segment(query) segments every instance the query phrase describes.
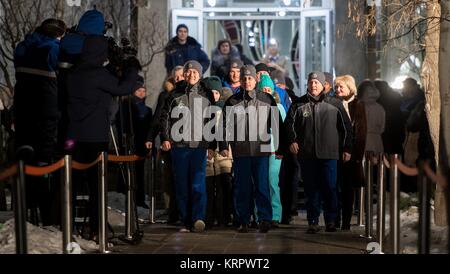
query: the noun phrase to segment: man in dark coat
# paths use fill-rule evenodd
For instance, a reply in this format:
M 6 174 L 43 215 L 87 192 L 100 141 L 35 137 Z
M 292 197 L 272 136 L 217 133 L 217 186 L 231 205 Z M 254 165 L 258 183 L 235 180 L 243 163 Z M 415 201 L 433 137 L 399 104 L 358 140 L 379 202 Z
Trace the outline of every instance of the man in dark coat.
M 335 221 L 337 216 L 337 200 L 336 191 L 337 161 L 341 159 L 346 162 L 350 160 L 353 134 L 351 122 L 342 103 L 339 99 L 327 96 L 324 92 L 325 75 L 321 72 L 311 72 L 308 77 L 308 92 L 292 105 L 285 121 L 287 143 L 291 144 L 289 150 L 298 157 L 301 167 L 307 200 L 306 204 L 309 227 L 307 233 L 315 234 L 320 230 L 318 225 L 321 208 L 319 194 L 324 201 L 324 214 L 327 233 L 336 231 Z
M 235 209 L 240 226 L 238 231 L 247 234 L 250 215 L 253 210 L 253 194 L 255 201 L 259 223 L 259 231 L 266 234 L 270 228 L 270 224 L 272 220 L 272 209 L 269 185 L 269 157 L 271 153 L 270 143 L 271 137 L 265 138 L 262 134 L 271 131 L 274 136 L 279 136 L 279 127 L 282 123 L 275 99 L 269 94 L 256 91 L 256 69 L 251 64 L 241 67 L 241 91 L 228 99 L 225 104 L 223 117 L 227 120 L 223 124 L 227 142 L 220 142 L 221 153 L 225 158 L 228 154 L 228 140 L 233 154 L 233 169 L 235 177 L 234 196 Z M 275 141 L 276 150 L 279 146 Z M 274 123 L 271 118 L 277 119 Z
M 182 66 L 188 61 L 194 60 L 200 63 L 202 67 L 202 74 L 206 72 L 210 65 L 210 61 L 206 53 L 202 49 L 200 44 L 193 38 L 188 35 L 189 31 L 187 25 L 181 24 L 176 28 L 177 36 L 170 40 L 168 44 L 165 49 L 165 65 L 168 76 L 175 67 L 180 65 Z
M 204 137 L 202 128 L 209 120 L 203 117 L 203 112 L 215 103 L 212 93 L 201 80 L 202 74 L 202 67 L 200 63 L 196 61 L 188 61 L 184 67 L 184 77 L 186 80 L 181 82 L 168 96 L 161 114 L 161 131 L 160 135 L 163 151 L 172 151 L 172 168 L 175 176 L 176 192 L 176 197 L 181 219 L 185 226 L 179 232 L 187 232 L 191 230 L 194 232 L 202 232 L 205 228 L 206 200 L 207 199 L 205 182 L 206 176 L 206 169 L 207 149 L 215 150 L 216 142 L 208 142 Z
M 31 164 L 41 166 L 49 165 L 54 159 L 55 154 L 57 127 L 59 116 L 57 105 L 57 83 L 56 74 L 59 49 L 59 40 L 65 33 L 65 23 L 55 19 L 47 19 L 32 33 L 26 36 L 25 40 L 17 45 L 14 55 L 14 61 L 17 82 L 15 87 L 14 100 L 14 109 L 16 148 L 26 145 L 31 146 L 34 150 L 34 158 Z M 37 178 L 29 177 L 27 181 L 27 199 L 29 208 L 40 207 L 42 225 L 51 225 L 56 221 L 51 219 L 51 201 L 48 180 L 42 177 Z M 31 220 L 36 224 L 39 222 Z
M 75 142 L 74 160 L 83 163 L 93 162 L 101 152 L 108 150 L 110 126 L 110 108 L 113 96 L 120 96 L 131 94 L 137 79 L 140 66 L 138 61 L 134 58 L 127 60 L 126 69 L 122 80 L 118 79 L 105 68 L 108 52 L 108 43 L 105 37 L 96 36 L 85 39 L 79 61 L 76 65 L 71 68 L 67 76 L 68 108 L 69 123 L 68 128 L 68 138 Z M 87 170 L 87 176 L 90 202 L 89 209 L 89 221 L 91 236 L 95 240 L 98 227 L 98 207 L 97 203 L 98 193 L 98 169 L 94 167 Z M 80 187 L 81 178 L 77 176 L 74 180 L 74 188 Z
M 91 37 L 101 37 L 104 35 L 105 25 L 104 14 L 94 9 L 84 13 L 79 22 L 75 30 L 66 34 L 61 40 L 60 50 L 58 60 L 58 67 L 59 71 L 58 76 L 58 107 L 61 117 L 58 127 L 58 154 L 66 154 L 71 147 L 66 145 L 67 137 L 68 116 L 67 109 L 67 76 L 70 69 L 72 67 L 79 62 L 82 49 L 86 38 Z

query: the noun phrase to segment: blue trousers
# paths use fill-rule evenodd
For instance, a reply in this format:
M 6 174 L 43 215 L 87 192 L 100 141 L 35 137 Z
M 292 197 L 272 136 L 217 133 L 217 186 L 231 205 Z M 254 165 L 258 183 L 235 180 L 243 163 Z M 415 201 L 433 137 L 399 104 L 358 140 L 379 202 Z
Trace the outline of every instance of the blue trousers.
M 337 216 L 337 196 L 336 191 L 337 169 L 337 160 L 331 160 L 315 159 L 313 160 L 300 160 L 300 163 L 304 182 L 306 199 L 307 218 L 309 224 L 318 224 L 321 208 L 321 201 L 323 201 L 324 207 L 324 216 L 326 224 L 334 222 Z
M 241 224 L 248 224 L 250 219 L 250 214 L 252 210 L 252 204 L 253 194 L 255 195 L 255 199 L 257 210 L 257 216 L 259 221 L 272 221 L 272 209 L 270 196 L 269 181 L 268 174 L 269 176 L 269 156 L 265 157 L 234 157 L 233 167 L 235 179 L 234 194 L 234 202 L 237 218 Z
M 172 167 L 174 174 L 176 193 L 176 199 L 180 214 L 181 219 L 186 226 L 190 226 L 197 220 L 205 220 L 206 206 L 207 201 L 205 180 L 206 176 L 206 164 L 207 154 L 206 149 L 178 148 L 172 148 Z

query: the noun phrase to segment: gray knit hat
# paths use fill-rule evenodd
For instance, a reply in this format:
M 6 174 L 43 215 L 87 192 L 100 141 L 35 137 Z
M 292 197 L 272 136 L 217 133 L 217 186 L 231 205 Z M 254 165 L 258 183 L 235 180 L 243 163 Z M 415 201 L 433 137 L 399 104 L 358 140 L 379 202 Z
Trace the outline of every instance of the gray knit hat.
M 246 65 L 242 67 L 241 70 L 240 76 L 242 80 L 245 76 L 250 76 L 256 79 L 256 70 L 254 66 L 252 65 Z
M 198 62 L 194 60 L 192 60 L 185 63 L 183 71 L 185 72 L 190 69 L 194 69 L 197 70 L 200 75 L 200 77 L 202 77 L 203 71 L 202 65 Z
M 319 81 L 322 85 L 323 87 L 325 83 L 325 76 L 323 72 L 315 71 L 314 71 L 312 72 L 308 75 L 308 82 L 314 79 Z

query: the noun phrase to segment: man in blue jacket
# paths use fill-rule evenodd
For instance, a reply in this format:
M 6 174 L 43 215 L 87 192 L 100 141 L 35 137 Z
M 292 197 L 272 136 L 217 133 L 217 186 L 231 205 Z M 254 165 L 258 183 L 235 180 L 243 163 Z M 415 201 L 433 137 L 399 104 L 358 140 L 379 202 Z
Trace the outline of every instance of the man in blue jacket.
M 26 145 L 31 146 L 34 150 L 34 158 L 30 164 L 44 166 L 51 163 L 55 159 L 56 132 L 59 115 L 57 105 L 57 83 L 56 74 L 59 49 L 59 39 L 64 35 L 66 27 L 64 22 L 56 19 L 47 19 L 32 33 L 27 35 L 24 40 L 15 48 L 14 61 L 17 82 L 15 87 L 14 100 L 14 112 L 16 139 L 16 148 Z M 43 177 L 31 177 L 26 180 L 28 181 L 27 190 L 28 207 L 33 208 L 39 207 L 41 215 L 41 220 L 44 225 L 51 225 L 55 223 L 51 218 L 51 201 L 49 185 Z M 30 220 L 35 223 L 39 222 Z
M 65 145 L 70 144 L 67 139 L 68 114 L 67 111 L 67 76 L 70 69 L 79 62 L 83 46 L 86 39 L 90 37 L 103 37 L 105 29 L 105 20 L 103 15 L 100 11 L 93 9 L 84 13 L 80 19 L 75 31 L 69 33 L 65 35 L 61 42 L 58 61 L 58 67 L 59 71 L 58 76 L 58 107 L 61 117 L 58 127 L 58 149 L 60 154 L 66 154 L 65 150 L 69 150 L 72 148 Z
M 193 38 L 188 35 L 189 33 L 188 27 L 184 24 L 179 24 L 176 30 L 177 36 L 170 40 L 165 49 L 165 65 L 168 76 L 176 66 L 184 66 L 185 63 L 192 60 L 196 61 L 200 63 L 202 67 L 202 74 L 206 72 L 210 65 L 210 61 L 206 53 L 201 49 L 201 45 Z

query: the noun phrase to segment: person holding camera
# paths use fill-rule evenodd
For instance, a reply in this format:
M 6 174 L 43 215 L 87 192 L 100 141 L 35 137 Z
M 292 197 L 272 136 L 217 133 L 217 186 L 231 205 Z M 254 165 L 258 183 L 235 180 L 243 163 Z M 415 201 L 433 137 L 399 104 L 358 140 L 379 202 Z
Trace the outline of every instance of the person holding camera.
M 80 19 L 77 25 L 68 30 L 66 35 L 61 40 L 60 49 L 58 59 L 58 109 L 61 115 L 61 118 L 58 125 L 58 131 L 57 146 L 60 156 L 65 155 L 73 149 L 72 142 L 68 141 L 67 135 L 68 117 L 67 103 L 68 98 L 67 89 L 67 76 L 74 65 L 78 63 L 83 47 L 85 39 L 92 37 L 103 37 L 106 32 L 106 25 L 104 17 L 100 11 L 93 9 L 85 12 Z
M 82 163 L 92 163 L 100 153 L 108 150 L 110 126 L 110 108 L 113 96 L 124 96 L 133 93 L 138 77 L 138 73 L 141 68 L 139 62 L 134 56 L 124 60 L 124 74 L 120 80 L 105 67 L 108 60 L 108 40 L 102 36 L 90 36 L 85 39 L 79 60 L 70 70 L 67 76 L 68 108 L 69 122 L 68 127 L 68 138 L 75 142 L 73 159 Z M 96 165 L 86 171 L 89 194 L 89 217 L 90 239 L 97 240 L 96 233 L 98 229 L 98 208 L 97 204 L 98 194 L 98 171 Z M 75 190 L 82 182 L 81 177 L 74 177 L 74 186 Z
M 60 45 L 59 41 L 66 31 L 66 26 L 63 21 L 55 19 L 47 19 L 32 33 L 27 35 L 24 41 L 20 42 L 14 51 L 14 62 L 16 74 L 16 83 L 14 95 L 14 121 L 16 141 L 16 149 L 26 145 L 32 147 L 35 155 L 29 164 L 36 166 L 48 166 L 55 158 L 57 126 L 59 115 L 57 104 L 57 63 Z M 48 182 L 48 177 L 27 177 L 27 203 L 29 208 L 35 208 L 39 207 L 40 211 L 42 224 L 46 226 L 55 224 L 56 220 L 52 216 L 52 201 L 57 197 L 51 197 L 52 187 Z M 39 220 L 30 220 L 37 225 Z

